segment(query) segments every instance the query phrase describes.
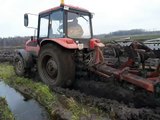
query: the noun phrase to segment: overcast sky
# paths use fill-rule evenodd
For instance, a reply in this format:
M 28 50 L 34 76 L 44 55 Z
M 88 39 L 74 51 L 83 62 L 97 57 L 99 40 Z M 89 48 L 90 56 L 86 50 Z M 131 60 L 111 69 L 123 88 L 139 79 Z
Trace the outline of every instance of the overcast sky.
M 107 33 L 119 30 L 124 30 L 140 28 L 148 30 L 160 30 L 160 0 L 65 0 L 65 3 L 85 8 L 94 13 L 95 13 L 93 20 L 93 21 L 94 34 L 100 34 Z M 33 35 L 33 31 L 32 29 L 28 29 L 23 26 L 23 17 L 24 13 L 34 13 L 38 14 L 39 12 L 49 8 L 51 8 L 59 5 L 60 1 L 61 0 L 0 0 L 0 37 L 19 36 L 24 36 Z

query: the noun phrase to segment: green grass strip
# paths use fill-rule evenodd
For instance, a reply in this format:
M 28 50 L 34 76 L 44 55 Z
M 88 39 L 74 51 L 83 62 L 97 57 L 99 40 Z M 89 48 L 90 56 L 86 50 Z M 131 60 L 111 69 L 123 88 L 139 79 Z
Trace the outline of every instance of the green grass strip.
M 8 107 L 8 105 L 5 99 L 5 98 L 0 97 L 0 120 L 14 120 L 14 117 L 12 113 Z

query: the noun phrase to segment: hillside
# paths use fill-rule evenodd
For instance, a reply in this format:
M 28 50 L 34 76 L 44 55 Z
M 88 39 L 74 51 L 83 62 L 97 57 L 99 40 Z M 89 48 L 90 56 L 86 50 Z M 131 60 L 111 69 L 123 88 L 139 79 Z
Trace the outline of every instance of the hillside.
M 110 34 L 103 34 L 95 35 L 95 37 L 100 39 L 105 42 L 115 40 L 121 40 L 121 39 L 123 40 L 127 38 L 130 38 L 132 40 L 140 40 L 144 41 L 145 40 L 159 38 L 160 36 L 160 31 L 148 31 L 141 29 L 133 29 L 131 30 L 120 30 L 113 32 L 108 33 Z

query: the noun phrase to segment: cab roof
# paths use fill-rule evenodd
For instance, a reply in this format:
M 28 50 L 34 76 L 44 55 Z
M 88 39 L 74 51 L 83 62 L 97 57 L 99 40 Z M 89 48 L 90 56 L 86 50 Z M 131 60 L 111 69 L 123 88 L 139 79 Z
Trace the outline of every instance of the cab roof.
M 61 8 L 65 9 L 64 8 L 66 7 L 70 9 L 78 10 L 86 12 L 89 12 L 87 9 L 81 8 L 77 6 L 68 5 L 64 4 L 60 4 L 62 5 L 56 7 L 45 10 L 39 13 L 40 14 L 44 14 L 52 11 L 57 10 Z

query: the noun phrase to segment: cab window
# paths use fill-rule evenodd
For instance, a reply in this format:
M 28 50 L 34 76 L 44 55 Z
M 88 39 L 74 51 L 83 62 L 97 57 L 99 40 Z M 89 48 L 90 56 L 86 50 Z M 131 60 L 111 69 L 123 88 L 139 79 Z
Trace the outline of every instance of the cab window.
M 63 27 L 63 14 L 62 10 L 58 11 L 54 11 L 50 16 L 50 21 L 49 34 L 49 38 L 59 38 L 63 37 L 63 32 L 64 34 Z
M 46 17 L 41 17 L 40 22 L 40 28 L 39 37 L 47 37 L 48 35 L 48 30 L 49 20 L 49 16 L 44 16 Z

